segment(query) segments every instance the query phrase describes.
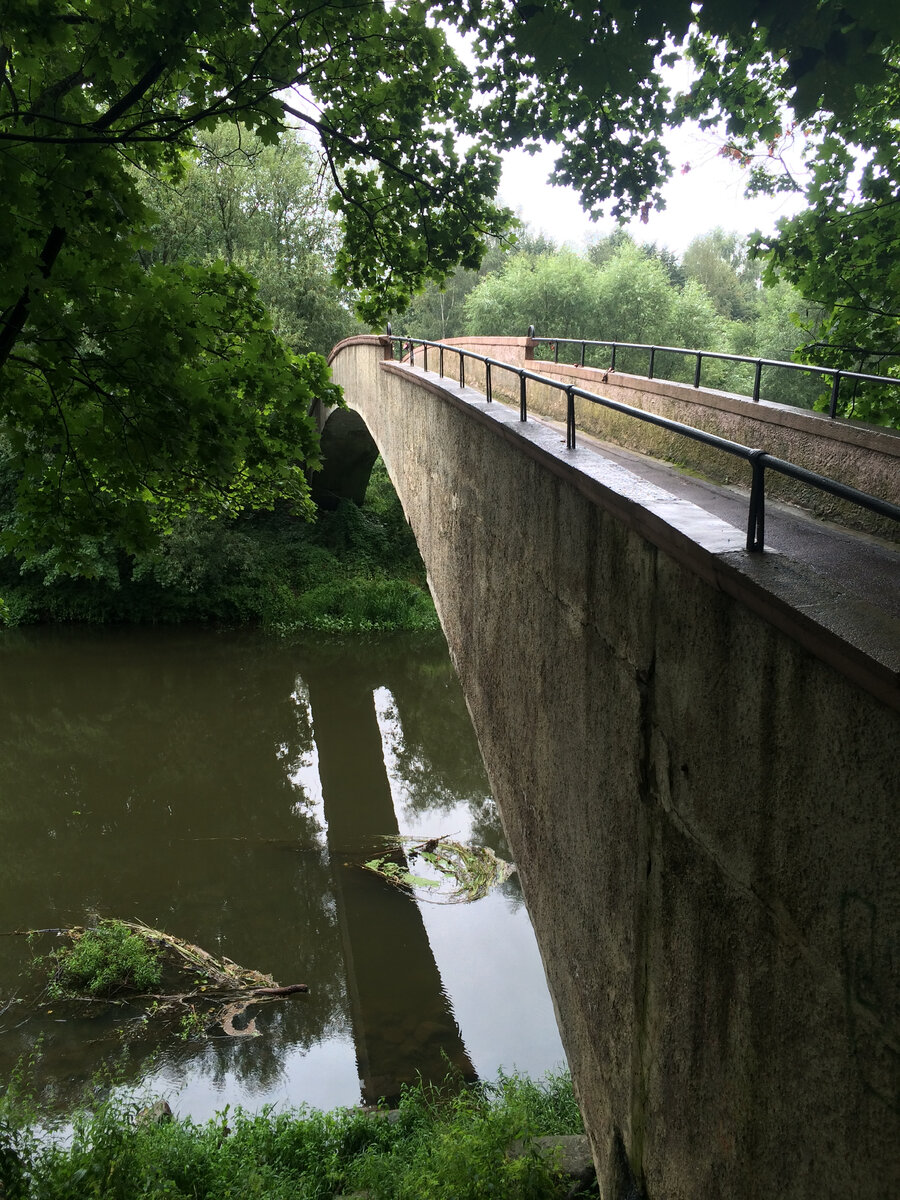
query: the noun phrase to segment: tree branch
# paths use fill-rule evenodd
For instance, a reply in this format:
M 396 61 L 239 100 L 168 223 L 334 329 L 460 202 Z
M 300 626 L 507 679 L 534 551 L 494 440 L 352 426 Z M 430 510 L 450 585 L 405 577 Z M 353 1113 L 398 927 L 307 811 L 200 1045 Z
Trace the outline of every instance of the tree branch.
M 4 366 L 24 328 L 30 304 L 30 288 L 26 286 L 16 302 L 9 317 L 0 329 L 0 370 Z M 44 278 L 48 277 L 65 241 L 65 230 L 55 225 L 46 239 L 39 257 L 39 267 Z
M 114 121 L 152 87 L 165 69 L 165 61 L 161 58 L 156 60 L 137 83 L 117 102 L 92 124 L 99 133 L 104 132 Z M 0 371 L 5 364 L 24 328 L 30 306 L 31 292 L 26 284 L 10 315 L 0 330 Z M 39 266 L 44 279 L 48 278 L 65 241 L 66 231 L 58 226 L 54 226 L 46 239 L 39 258 Z

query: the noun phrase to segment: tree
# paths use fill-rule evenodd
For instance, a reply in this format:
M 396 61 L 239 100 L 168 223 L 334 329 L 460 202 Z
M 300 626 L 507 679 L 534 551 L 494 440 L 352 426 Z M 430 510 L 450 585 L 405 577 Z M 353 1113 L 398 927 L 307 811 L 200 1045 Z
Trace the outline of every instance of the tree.
M 637 246 L 644 256 L 651 259 L 656 259 L 662 264 L 671 283 L 677 287 L 682 287 L 685 281 L 685 276 L 676 256 L 673 252 L 664 247 L 657 247 L 656 243 L 638 243 L 626 230 L 619 228 L 611 233 L 595 240 L 587 247 L 587 257 L 596 267 L 603 267 L 614 257 L 618 250 L 626 246 Z
M 598 273 L 597 287 L 598 291 L 597 328 L 603 331 L 600 335 L 604 340 L 657 344 L 672 344 L 675 334 L 676 291 L 670 283 L 666 270 L 658 260 L 648 258 L 638 246 L 624 244 Z M 646 354 L 643 354 L 641 370 L 646 367 Z
M 730 141 L 723 149 L 748 169 L 749 192 L 803 192 L 808 210 L 779 222 L 776 235 L 754 238 L 753 253 L 765 257 L 765 282 L 785 280 L 796 287 L 806 304 L 826 311 L 813 336 L 797 353 L 798 359 L 843 368 L 900 375 L 900 217 L 897 200 L 900 184 L 900 162 L 896 146 L 900 99 L 900 13 L 895 6 L 853 2 L 803 6 L 793 15 L 781 16 L 787 29 L 801 28 L 804 34 L 779 63 L 771 51 L 759 64 L 756 83 L 749 83 L 750 70 L 710 41 L 693 40 L 698 62 L 724 67 L 716 94 L 729 117 Z M 900 423 L 897 388 L 860 395 L 856 388 L 843 390 L 843 411 L 884 423 Z M 740 109 L 754 86 L 763 90 L 771 117 L 767 123 Z M 802 172 L 787 170 L 783 148 L 801 135 L 807 140 Z M 699 108 L 713 97 L 709 79 L 694 101 Z
M 785 280 L 794 285 L 805 300 L 825 310 L 825 317 L 800 351 L 799 359 L 845 369 L 900 377 L 900 164 L 896 148 L 897 124 L 900 117 L 900 57 L 896 45 L 888 64 L 893 74 L 881 87 L 870 87 L 853 126 L 852 146 L 834 120 L 819 119 L 814 127 L 820 150 L 807 185 L 810 208 L 792 219 L 780 222 L 775 236 L 755 239 L 756 252 L 766 256 L 766 281 Z M 842 387 L 839 413 L 900 427 L 900 388 L 856 384 Z M 764 177 L 759 186 L 770 186 Z
M 809 199 L 826 219 L 787 228 L 766 247 L 775 265 L 836 314 L 827 330 L 831 344 L 884 352 L 896 332 L 896 307 L 879 276 L 877 242 L 896 248 L 899 8 L 864 0 L 753 0 L 748 4 L 607 0 L 601 6 L 568 0 L 371 0 L 226 0 L 214 6 L 195 0 L 4 0 L 0 16 L 0 186 L 9 211 L 0 229 L 0 368 L 5 403 L 0 434 L 18 482 L 18 516 L 3 532 L 5 544 L 24 557 L 60 545 L 59 568 L 77 567 L 81 532 L 118 529 L 124 546 L 141 545 L 187 504 L 228 512 L 240 503 L 268 504 L 283 490 L 305 502 L 303 460 L 314 459 L 315 441 L 303 415 L 312 394 L 329 397 L 322 365 L 294 359 L 274 335 L 252 286 L 240 269 L 139 263 L 153 223 L 132 171 L 177 177 L 199 136 L 236 119 L 269 145 L 292 119 L 319 140 L 343 228 L 334 263 L 344 286 L 360 293 L 359 312 L 372 323 L 402 308 L 426 282 L 444 283 L 456 267 L 478 268 L 488 236 L 502 236 L 510 215 L 493 204 L 499 178 L 497 150 L 549 140 L 561 147 L 554 178 L 577 187 L 591 212 L 646 216 L 671 172 L 663 131 L 689 117 L 724 126 L 728 152 L 750 166 L 755 187 L 799 186 L 795 180 L 768 170 L 792 121 L 811 129 Z M 662 71 L 683 46 L 698 72 L 685 96 L 673 96 Z M 438 23 L 443 19 L 469 35 L 477 64 L 470 70 L 456 57 Z M 855 145 L 868 157 L 859 200 L 851 187 Z
M 318 135 L 342 214 L 343 240 L 335 258 L 346 285 L 362 291 L 361 308 L 371 319 L 406 300 L 425 278 L 443 279 L 457 264 L 478 265 L 485 233 L 501 233 L 507 217 L 490 202 L 498 180 L 497 158 L 477 145 L 458 153 L 447 126 L 462 109 L 469 118 L 471 89 L 466 73 L 418 5 L 287 5 L 274 0 L 232 0 L 213 6 L 190 0 L 139 0 L 125 7 L 114 0 L 4 0 L 0 22 L 0 186 L 10 211 L 0 230 L 0 359 L 4 404 L 0 425 L 0 447 L 17 482 L 17 510 L 2 532 L 4 545 L 27 561 L 54 553 L 53 570 L 83 569 L 82 540 L 113 533 L 127 551 L 144 546 L 186 508 L 214 513 L 271 504 L 281 495 L 308 504 L 305 468 L 316 464 L 316 437 L 306 412 L 313 397 L 335 400 L 322 359 L 295 357 L 275 336 L 250 278 L 236 266 L 140 262 L 154 219 L 135 181 L 134 170 L 177 180 L 196 138 L 238 118 L 265 144 L 274 144 L 290 116 Z
M 622 228 L 617 228 L 610 233 L 591 241 L 587 248 L 587 258 L 595 266 L 599 268 L 605 267 L 622 247 L 636 247 L 637 243 L 630 233 Z
M 749 261 L 745 244 L 738 234 L 718 228 L 693 239 L 684 253 L 682 265 L 685 276 L 701 284 L 718 312 L 727 319 L 741 321 L 750 319 L 757 313 L 760 269 L 757 264 Z
M 678 346 L 694 349 L 723 351 L 728 349 L 728 328 L 730 323 L 719 313 L 705 288 L 696 279 L 689 279 L 675 297 L 673 316 L 673 343 Z M 703 375 L 705 387 L 721 387 L 725 377 L 722 366 L 716 359 L 707 360 Z M 676 362 L 668 372 L 672 378 L 688 381 L 693 379 L 694 363 L 690 357 L 678 356 L 680 361 Z
M 415 297 L 402 317 L 402 327 L 417 336 L 435 340 L 461 336 L 469 326 L 466 315 L 466 301 L 473 290 L 487 277 L 498 274 L 512 257 L 526 257 L 533 260 L 543 255 L 557 253 L 557 248 L 550 238 L 524 227 L 506 240 L 492 239 L 478 270 L 459 268 L 444 285 L 429 283 L 421 293 Z
M 201 136 L 196 151 L 187 157 L 182 178 L 173 181 L 138 175 L 138 188 L 156 216 L 150 231 L 154 245 L 140 254 L 144 264 L 185 261 L 204 266 L 221 259 L 229 266 L 238 266 L 259 282 L 259 298 L 271 317 L 275 334 L 295 353 L 325 352 L 359 326 L 350 312 L 351 298 L 341 292 L 331 277 L 339 241 L 338 222 L 327 206 L 334 189 L 321 177 L 313 148 L 294 130 L 287 130 L 275 145 L 266 145 L 242 126 L 223 125 Z
M 465 328 L 465 300 L 482 279 L 501 270 L 510 253 L 510 243 L 492 238 L 481 263 L 477 269 L 458 268 L 449 279 L 439 285 L 431 281 L 413 299 L 404 313 L 394 314 L 394 319 L 400 322 L 399 327 L 415 336 L 436 340 L 461 336 Z
M 731 327 L 731 351 L 737 354 L 757 356 L 777 361 L 794 361 L 798 345 L 815 337 L 815 330 L 823 315 L 821 308 L 806 303 L 797 290 L 783 279 L 760 290 L 757 314 L 751 321 L 733 323 Z M 765 400 L 812 409 L 820 397 L 831 392 L 823 376 L 776 368 L 766 368 L 761 378 L 761 396 Z M 728 386 L 733 390 L 748 392 L 752 389 L 754 369 L 750 364 L 730 367 Z
M 719 3 L 690 4 L 685 0 L 644 0 L 638 5 L 608 0 L 601 6 L 568 0 L 470 0 L 462 6 L 447 0 L 439 8 L 446 20 L 471 34 L 479 61 L 475 79 L 488 101 L 473 114 L 473 122 L 492 127 L 498 147 L 536 143 L 541 137 L 561 146 L 555 177 L 580 189 L 585 206 L 599 213 L 612 201 L 613 215 L 635 215 L 660 200 L 660 186 L 674 170 L 662 140 L 663 130 L 692 117 L 711 125 L 723 120 L 728 138 L 769 142 L 783 131 L 786 111 L 803 122 L 825 114 L 844 129 L 843 144 L 855 139 L 861 92 L 890 86 L 896 74 L 888 52 L 900 41 L 900 11 L 868 0 L 801 0 L 787 5 L 775 0 L 755 0 L 743 5 Z M 682 46 L 698 72 L 685 95 L 673 96 L 663 69 L 675 61 Z M 872 119 L 889 125 L 887 113 Z
M 662 204 L 661 186 L 674 170 L 662 140 L 664 130 L 692 118 L 722 131 L 723 152 L 747 168 L 750 190 L 804 192 L 811 211 L 781 224 L 776 237 L 757 239 L 757 251 L 767 255 L 767 279 L 787 278 L 809 302 L 824 306 L 830 314 L 807 355 L 848 368 L 898 362 L 900 347 L 900 206 L 900 161 L 895 150 L 900 109 L 900 6 L 868 0 L 754 0 L 744 5 L 710 2 L 694 5 L 677 0 L 605 1 L 601 7 L 568 0 L 472 0 L 460 9 L 446 0 L 444 15 L 472 34 L 479 54 L 478 83 L 490 95 L 477 120 L 493 124 L 497 147 L 555 141 L 561 148 L 554 179 L 578 188 L 589 211 L 647 217 L 651 207 Z M 663 70 L 683 52 L 696 70 L 685 94 L 673 95 Z M 805 175 L 792 174 L 785 164 L 784 145 L 802 134 L 807 140 Z
M 596 270 L 582 258 L 568 251 L 541 255 L 534 258 L 527 254 L 516 254 L 509 259 L 500 273 L 486 278 L 466 297 L 465 308 L 467 330 L 474 333 L 505 336 L 516 330 L 522 337 L 532 323 L 540 336 L 581 337 L 596 324 Z

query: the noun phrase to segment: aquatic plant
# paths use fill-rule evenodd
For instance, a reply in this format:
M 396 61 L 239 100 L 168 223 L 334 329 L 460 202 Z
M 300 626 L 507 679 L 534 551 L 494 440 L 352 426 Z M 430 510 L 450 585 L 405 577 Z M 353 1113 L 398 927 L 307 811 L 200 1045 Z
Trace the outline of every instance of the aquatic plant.
M 145 992 L 159 986 L 162 978 L 161 954 L 158 947 L 132 930 L 126 923 L 110 920 L 88 928 L 68 931 L 66 945 L 51 952 L 45 959 L 53 971 L 49 994 L 56 997 L 109 997 L 125 991 Z
M 364 868 L 378 875 L 393 886 L 415 892 L 418 898 L 440 903 L 470 902 L 482 898 L 494 887 L 504 882 L 515 870 L 514 865 L 499 859 L 489 847 L 468 845 L 445 837 L 423 840 L 407 836 L 384 836 L 385 853 L 364 863 Z M 411 872 L 410 863 L 418 863 L 417 871 L 430 869 L 432 873 L 425 875 Z
M 137 921 L 103 918 L 92 926 L 22 931 L 33 941 L 41 935 L 52 934 L 65 938 L 65 945 L 35 959 L 35 965 L 49 974 L 45 993 L 56 999 L 78 1001 L 104 999 L 116 1004 L 126 995 L 133 1006 L 141 1004 L 139 1022 L 177 1018 L 176 1035 L 184 1039 L 202 1036 L 215 1027 L 233 1038 L 258 1035 L 253 1019 L 239 1027 L 235 1022 L 253 1005 L 308 991 L 307 984 L 279 985 L 271 975 L 241 966 L 225 956 L 215 956 L 189 941 Z M 162 991 L 164 970 L 173 985 Z

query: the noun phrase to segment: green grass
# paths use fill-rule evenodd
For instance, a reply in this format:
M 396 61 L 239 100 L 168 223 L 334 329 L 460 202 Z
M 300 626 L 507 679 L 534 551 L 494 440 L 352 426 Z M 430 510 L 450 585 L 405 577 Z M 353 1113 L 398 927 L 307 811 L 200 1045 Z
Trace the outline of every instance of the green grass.
M 325 1113 L 306 1109 L 285 1113 L 224 1113 L 202 1126 L 188 1120 L 146 1125 L 135 1119 L 139 1105 L 109 1102 L 77 1118 L 69 1145 L 38 1140 L 14 1098 L 0 1099 L 0 1194 L 7 1200 L 133 1200 L 162 1197 L 196 1200 L 235 1200 L 261 1196 L 269 1200 L 326 1200 L 364 1190 L 375 1200 L 549 1200 L 566 1194 L 566 1183 L 527 1143 L 535 1136 L 583 1131 L 567 1074 L 536 1083 L 520 1076 L 502 1077 L 495 1084 L 466 1089 L 416 1086 L 404 1090 L 396 1121 L 354 1110 Z M 526 1154 L 510 1159 L 505 1151 L 513 1139 L 525 1139 Z

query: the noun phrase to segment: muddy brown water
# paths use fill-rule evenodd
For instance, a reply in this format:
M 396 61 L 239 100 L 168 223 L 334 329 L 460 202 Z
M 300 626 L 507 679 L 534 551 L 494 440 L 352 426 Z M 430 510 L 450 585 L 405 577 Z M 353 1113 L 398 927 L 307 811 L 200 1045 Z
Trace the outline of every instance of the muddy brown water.
M 441 637 L 282 638 L 246 631 L 62 628 L 0 633 L 0 1083 L 40 1044 L 32 1082 L 47 1113 L 71 1106 L 105 1063 L 116 1061 L 116 1077 L 166 1096 L 179 1113 L 203 1120 L 230 1105 L 350 1105 L 396 1093 L 405 1080 L 444 1077 L 449 1065 L 469 1079 L 518 1070 L 537 1076 L 565 1062 L 542 967 L 516 876 L 472 905 L 417 902 L 360 868 L 385 834 L 452 835 L 509 856 L 462 695 Z M 253 1021 L 257 1035 L 181 1039 L 171 1025 L 140 1021 L 140 1010 L 102 1004 L 76 1008 L 44 997 L 32 957 L 55 946 L 52 934 L 28 940 L 11 931 L 89 923 L 96 916 L 138 919 L 275 977 L 281 984 L 308 983 L 310 994 L 251 1007 L 234 1026 Z

